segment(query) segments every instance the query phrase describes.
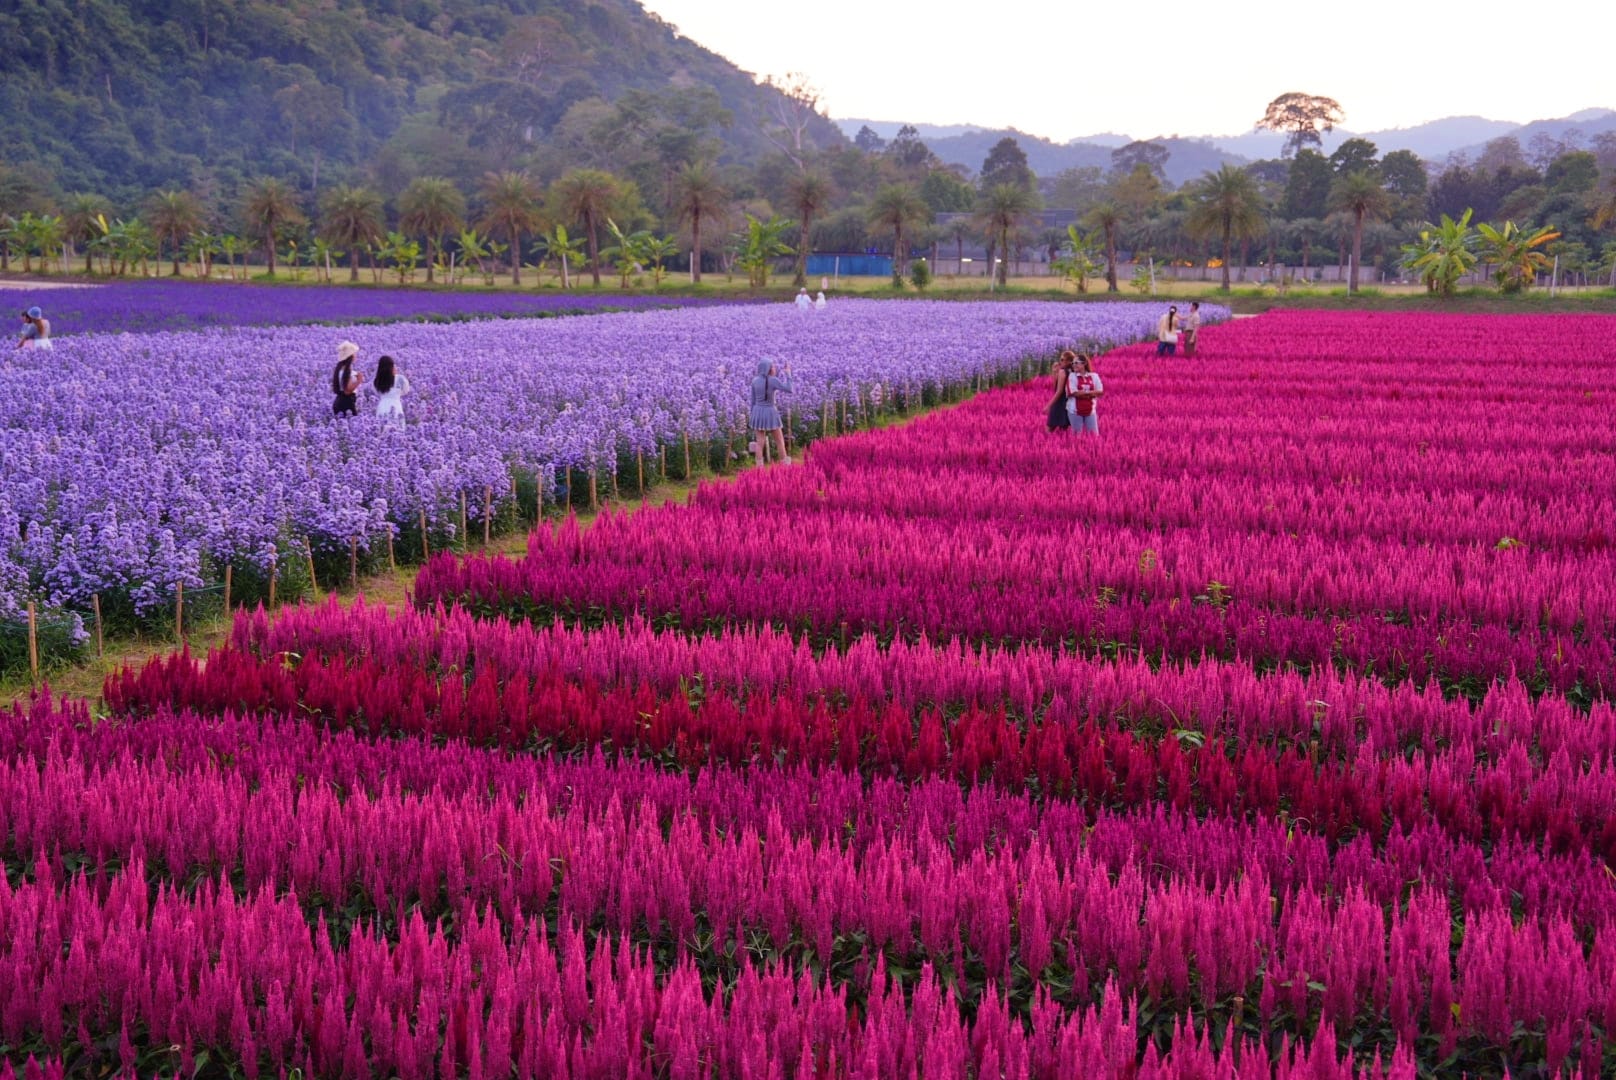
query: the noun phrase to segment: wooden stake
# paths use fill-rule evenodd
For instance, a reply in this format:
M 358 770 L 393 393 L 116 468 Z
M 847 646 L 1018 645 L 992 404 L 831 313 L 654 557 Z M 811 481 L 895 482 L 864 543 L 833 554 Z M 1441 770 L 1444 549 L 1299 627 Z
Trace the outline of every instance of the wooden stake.
M 485 486 L 483 511 L 483 543 L 486 548 L 491 542 L 491 524 L 492 490 L 491 485 Z
M 659 446 L 659 464 L 660 480 L 667 481 L 666 453 L 666 446 Z
M 97 658 L 104 657 L 103 625 L 99 597 L 98 593 L 92 595 L 92 605 L 94 621 Z
M 598 482 L 597 471 L 592 467 L 589 472 L 589 506 L 591 511 L 598 510 Z
M 311 541 L 305 536 L 305 550 L 310 581 L 312 595 L 315 600 L 319 600 L 319 589 L 316 574 Z
M 350 537 L 350 587 L 357 592 L 357 537 Z
M 430 558 L 430 552 L 427 531 L 427 519 L 424 507 L 419 511 L 419 518 L 423 559 L 425 561 Z
M 396 571 L 397 567 L 394 546 L 394 537 L 391 527 L 386 531 L 389 566 L 391 571 Z
M 638 489 L 642 502 L 646 494 L 643 450 L 638 450 L 637 455 Z
M 469 542 L 467 518 L 467 499 L 463 489 L 460 493 L 460 506 L 459 529 L 462 548 L 469 547 Z
M 176 640 L 184 642 L 184 635 L 183 617 L 184 599 L 183 582 L 176 582 L 175 616 L 176 626 Z
M 272 609 L 276 606 L 276 593 L 278 573 L 278 559 L 273 553 L 269 566 L 268 607 Z
M 688 434 L 682 432 L 682 436 L 684 453 L 684 478 L 687 482 L 691 477 L 691 465 L 690 446 Z
M 232 588 L 232 580 L 233 564 L 227 564 L 225 569 L 224 580 L 223 607 L 226 613 L 230 612 L 231 608 Z
M 37 682 L 39 678 L 39 657 L 37 637 L 37 616 L 35 602 L 29 601 L 27 609 L 28 645 L 31 677 L 32 681 Z

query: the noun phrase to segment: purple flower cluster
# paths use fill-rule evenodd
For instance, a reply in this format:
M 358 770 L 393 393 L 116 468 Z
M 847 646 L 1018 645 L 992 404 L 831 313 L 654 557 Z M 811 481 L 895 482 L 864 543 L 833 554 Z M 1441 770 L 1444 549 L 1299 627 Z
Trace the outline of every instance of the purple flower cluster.
M 0 313 L 15 313 L 39 304 L 51 321 L 53 335 L 190 330 L 214 327 L 318 324 L 337 325 L 402 321 L 461 321 L 474 319 L 539 317 L 729 305 L 748 302 L 726 298 L 607 294 L 438 291 L 356 286 L 286 286 L 169 281 L 125 282 L 79 288 L 30 289 L 25 283 L 0 285 Z
M 570 319 L 364 326 L 338 330 L 296 327 L 63 338 L 54 351 L 12 353 L 0 372 L 0 618 L 32 594 L 52 606 L 84 608 L 94 592 L 128 599 L 139 612 L 166 604 L 178 582 L 192 588 L 217 577 L 225 563 L 266 567 L 288 541 L 344 550 L 426 517 L 434 529 L 454 527 L 463 495 L 476 521 L 490 489 L 496 513 L 513 497 L 515 468 L 549 478 L 557 467 L 615 470 L 619 454 L 737 433 L 746 425 L 747 389 L 759 357 L 793 364 L 794 391 L 781 399 L 797 421 L 814 421 L 826 404 L 936 392 L 1007 371 L 1067 344 L 1111 345 L 1148 335 L 1157 309 L 1139 304 L 888 302 L 845 300 L 821 312 L 802 312 L 789 305 L 733 306 Z M 347 336 L 361 345 L 360 370 L 369 373 L 378 354 L 393 354 L 411 381 L 406 429 L 391 430 L 371 417 L 376 396 L 365 387 L 357 419 L 333 419 L 329 381 L 337 342 Z

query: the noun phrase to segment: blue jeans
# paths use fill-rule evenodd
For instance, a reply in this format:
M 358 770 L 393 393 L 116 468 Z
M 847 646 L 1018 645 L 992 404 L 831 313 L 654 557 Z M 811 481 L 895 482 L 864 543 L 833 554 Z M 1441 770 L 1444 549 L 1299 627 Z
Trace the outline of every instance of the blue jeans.
M 1176 355 L 1176 342 L 1158 341 L 1156 353 L 1157 356 L 1170 355 Z
M 1078 435 L 1089 434 L 1098 435 L 1099 431 L 1097 413 L 1092 412 L 1086 416 L 1080 415 L 1076 412 L 1076 403 L 1074 399 L 1067 399 L 1067 411 L 1072 433 Z

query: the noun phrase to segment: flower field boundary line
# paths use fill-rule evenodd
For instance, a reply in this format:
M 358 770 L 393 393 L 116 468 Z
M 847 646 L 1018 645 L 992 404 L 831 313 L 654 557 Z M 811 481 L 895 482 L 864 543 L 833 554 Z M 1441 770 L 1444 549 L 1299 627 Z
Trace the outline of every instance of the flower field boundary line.
M 556 505 L 596 505 L 625 490 L 642 492 L 662 480 L 728 470 L 744 442 L 744 384 L 758 355 L 773 352 L 793 358 L 795 391 L 785 415 L 797 445 L 867 424 L 878 415 L 913 412 L 1030 373 L 1029 361 L 1068 343 L 1133 340 L 1147 333 L 1147 306 L 848 301 L 807 318 L 785 305 L 712 308 L 531 323 L 366 327 L 350 331 L 367 356 L 395 352 L 414 375 L 409 431 L 402 435 L 368 422 L 332 423 L 322 402 L 329 335 L 306 328 L 64 339 L 46 368 L 31 359 L 0 370 L 0 401 L 58 401 L 54 414 L 0 417 L 0 451 L 11 479 L 0 506 L 0 554 L 0 618 L 15 620 L 24 596 L 47 608 L 86 611 L 97 594 L 110 624 L 138 625 L 171 606 L 177 585 L 199 590 L 233 567 L 236 599 L 252 600 L 306 589 L 309 569 L 324 582 L 347 581 L 355 563 L 364 572 L 532 520 Z M 239 379 L 216 377 L 220 354 L 254 372 L 255 397 L 246 398 Z M 156 365 L 172 368 L 172 379 L 126 385 L 127 373 Z M 84 439 L 91 415 L 124 417 Z M 174 386 L 192 387 L 183 403 L 169 400 Z M 38 393 L 48 374 L 53 394 Z

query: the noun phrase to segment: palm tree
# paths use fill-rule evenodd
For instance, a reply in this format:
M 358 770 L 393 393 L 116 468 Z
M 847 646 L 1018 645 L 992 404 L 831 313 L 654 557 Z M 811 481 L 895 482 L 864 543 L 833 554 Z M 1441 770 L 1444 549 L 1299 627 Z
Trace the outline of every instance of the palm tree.
M 596 169 L 578 169 L 565 174 L 556 182 L 554 193 L 560 213 L 583 226 L 590 261 L 593 284 L 598 288 L 601 282 L 598 237 L 599 227 L 606 219 L 614 203 L 621 199 L 622 189 L 617 179 L 605 171 Z
M 689 222 L 692 236 L 691 278 L 693 285 L 701 282 L 702 226 L 704 220 L 722 219 L 727 209 L 729 195 L 704 163 L 686 164 L 677 178 L 675 187 L 674 210 L 680 223 Z
M 424 237 L 426 244 L 426 278 L 429 283 L 434 280 L 434 267 L 444 234 L 461 229 L 466 209 L 464 196 L 450 180 L 437 177 L 420 177 L 411 182 L 400 198 L 400 227 L 405 233 Z
M 1287 224 L 1288 235 L 1301 247 L 1303 274 L 1305 278 L 1310 267 L 1311 252 L 1314 245 L 1327 234 L 1325 223 L 1317 218 L 1304 217 L 1294 219 Z
M 266 252 L 268 275 L 274 277 L 276 269 L 276 246 L 280 232 L 306 223 L 306 218 L 298 206 L 294 193 L 284 182 L 273 178 L 265 178 L 257 181 L 249 188 L 243 214 L 248 232 L 262 243 Z
M 1119 291 L 1116 271 L 1117 253 L 1117 232 L 1123 222 L 1124 216 L 1122 208 L 1115 202 L 1105 201 L 1092 208 L 1084 219 L 1087 229 L 1103 231 L 1107 267 L 1106 271 L 1107 291 L 1114 293 Z
M 1007 284 L 1012 233 L 1021 227 L 1036 206 L 1036 198 L 1031 191 L 1019 184 L 1008 183 L 995 185 L 980 195 L 976 212 L 976 222 L 990 240 L 990 250 L 997 249 L 1003 254 L 997 269 L 997 281 L 1002 286 Z
M 329 190 L 321 201 L 321 237 L 333 246 L 347 249 L 350 254 L 350 282 L 359 279 L 359 260 L 361 248 L 377 245 L 385 235 L 385 217 L 382 197 L 372 189 L 356 186 L 339 186 Z
M 904 232 L 929 220 L 932 211 L 912 185 L 894 184 L 879 189 L 866 214 L 871 227 L 891 231 L 894 236 L 894 276 L 901 276 L 906 254 Z
M 93 251 L 90 244 L 101 234 L 97 222 L 113 212 L 111 205 L 105 198 L 97 194 L 80 192 L 69 196 L 62 215 L 65 239 L 78 250 L 83 250 L 85 261 L 85 273 L 93 273 Z
M 520 284 L 520 258 L 521 236 L 538 231 L 541 216 L 538 190 L 526 170 L 489 172 L 483 179 L 481 194 L 485 209 L 480 225 L 492 233 L 505 235 L 508 239 L 513 284 Z
M 1349 281 L 1349 295 L 1358 293 L 1364 223 L 1366 219 L 1379 220 L 1388 215 L 1391 209 L 1391 199 L 1376 176 L 1368 171 L 1355 171 L 1340 177 L 1332 184 L 1329 195 L 1329 205 L 1332 210 L 1349 213 L 1353 220 L 1352 258 Z
M 199 199 L 191 192 L 180 190 L 163 190 L 155 193 L 147 200 L 145 209 L 147 217 L 159 244 L 168 243 L 172 258 L 172 276 L 181 276 L 180 260 L 185 239 L 203 226 L 204 212 Z
M 1266 225 L 1263 210 L 1263 200 L 1255 179 L 1245 170 L 1225 164 L 1215 173 L 1207 172 L 1192 191 L 1193 201 L 1188 223 L 1191 231 L 1203 236 L 1218 236 L 1221 240 L 1221 292 L 1230 292 L 1230 264 L 1233 241 L 1260 236 Z
M 788 185 L 788 202 L 791 209 L 796 213 L 799 224 L 799 241 L 797 248 L 794 287 L 801 288 L 807 284 L 806 265 L 810 243 L 810 232 L 814 218 L 828 205 L 831 195 L 831 184 L 828 178 L 816 173 L 808 172 L 796 175 Z

